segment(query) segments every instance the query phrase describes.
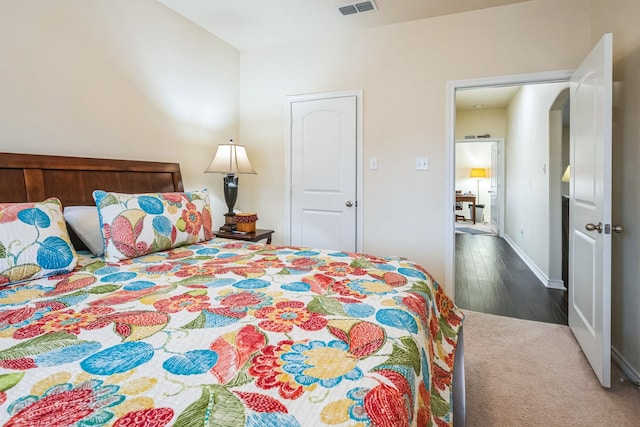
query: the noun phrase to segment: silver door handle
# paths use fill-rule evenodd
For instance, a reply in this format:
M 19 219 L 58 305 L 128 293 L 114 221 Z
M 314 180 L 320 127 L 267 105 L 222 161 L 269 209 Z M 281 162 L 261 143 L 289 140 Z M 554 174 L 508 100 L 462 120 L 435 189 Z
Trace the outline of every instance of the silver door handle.
M 613 232 L 618 233 L 622 233 L 623 231 L 624 230 L 622 225 L 613 225 L 612 228 Z
M 354 204 L 350 201 L 347 201 L 346 204 L 347 207 L 352 207 L 353 205 Z
M 599 232 L 597 233 L 602 233 L 602 223 L 600 222 L 596 225 L 595 225 L 591 223 L 586 224 L 585 226 L 586 230 L 591 231 L 597 230 Z

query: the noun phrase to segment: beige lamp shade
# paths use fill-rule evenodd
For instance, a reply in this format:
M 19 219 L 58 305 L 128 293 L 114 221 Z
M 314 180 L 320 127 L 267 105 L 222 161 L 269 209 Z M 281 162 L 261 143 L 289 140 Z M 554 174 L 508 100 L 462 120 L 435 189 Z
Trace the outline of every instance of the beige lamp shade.
M 256 173 L 248 159 L 244 145 L 239 145 L 230 140 L 229 144 L 219 144 L 215 155 L 211 163 L 205 172 L 210 173 L 221 173 L 230 175 L 243 174 L 256 174 Z
M 470 172 L 470 178 L 487 178 L 487 172 L 485 168 L 472 168 Z
M 565 170 L 562 176 L 561 181 L 564 182 L 570 182 L 571 175 L 570 170 L 570 165 L 568 165 Z

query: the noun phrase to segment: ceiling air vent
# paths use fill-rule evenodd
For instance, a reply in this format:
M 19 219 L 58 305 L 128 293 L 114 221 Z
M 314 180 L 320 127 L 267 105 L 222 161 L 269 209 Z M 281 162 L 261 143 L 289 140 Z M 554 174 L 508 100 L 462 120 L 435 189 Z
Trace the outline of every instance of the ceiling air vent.
M 350 4 L 342 6 L 338 8 L 341 14 L 347 16 L 345 15 L 350 15 L 360 13 L 377 9 L 375 2 L 371 0 L 370 1 L 360 2 Z
M 358 11 L 355 6 L 356 5 L 349 5 L 345 6 L 339 7 L 339 11 L 340 11 L 342 15 L 349 15 L 358 13 Z
M 375 8 L 373 1 L 368 1 L 364 2 L 356 3 L 355 6 L 358 11 L 359 12 L 363 12 L 368 11 L 376 9 Z

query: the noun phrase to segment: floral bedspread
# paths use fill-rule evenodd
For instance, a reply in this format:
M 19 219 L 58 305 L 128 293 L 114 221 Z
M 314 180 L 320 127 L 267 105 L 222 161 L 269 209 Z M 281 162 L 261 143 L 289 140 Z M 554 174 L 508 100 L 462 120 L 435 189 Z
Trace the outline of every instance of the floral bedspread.
M 183 247 L 117 263 L 105 263 L 103 259 L 81 255 L 81 265 L 72 273 L 0 288 L 0 425 L 9 426 L 310 426 L 420 426 L 452 424 L 451 390 L 454 355 L 462 315 L 427 272 L 413 263 L 358 254 L 289 247 L 265 246 L 214 238 L 211 242 Z

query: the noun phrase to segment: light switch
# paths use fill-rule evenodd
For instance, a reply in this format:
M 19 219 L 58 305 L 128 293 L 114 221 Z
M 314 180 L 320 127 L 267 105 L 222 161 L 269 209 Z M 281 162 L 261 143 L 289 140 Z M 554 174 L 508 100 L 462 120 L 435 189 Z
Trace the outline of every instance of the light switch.
M 377 159 L 376 157 L 371 157 L 370 160 L 370 170 L 376 170 L 378 168 Z
M 428 164 L 428 158 L 426 157 L 419 157 L 417 158 L 416 159 L 416 165 L 415 169 L 418 170 L 425 170 L 425 171 L 429 169 Z

